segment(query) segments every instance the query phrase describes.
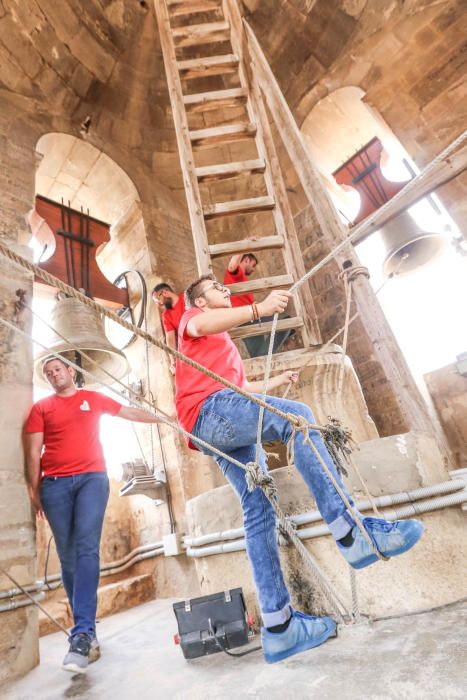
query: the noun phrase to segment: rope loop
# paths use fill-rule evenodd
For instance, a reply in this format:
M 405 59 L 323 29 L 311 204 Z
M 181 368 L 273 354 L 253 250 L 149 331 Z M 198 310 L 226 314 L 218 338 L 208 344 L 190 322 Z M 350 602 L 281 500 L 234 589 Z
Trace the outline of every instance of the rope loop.
M 263 490 L 268 499 L 273 499 L 277 497 L 277 488 L 273 479 L 269 472 L 263 470 L 257 462 L 249 462 L 245 465 L 247 488 L 251 492 L 258 487 Z
M 292 432 L 290 437 L 286 444 L 287 463 L 290 471 L 291 466 L 295 464 L 295 439 L 298 433 L 301 433 L 303 437 L 303 443 L 304 445 L 308 437 L 308 431 L 311 427 L 304 416 L 288 413 L 287 418 L 292 428 Z

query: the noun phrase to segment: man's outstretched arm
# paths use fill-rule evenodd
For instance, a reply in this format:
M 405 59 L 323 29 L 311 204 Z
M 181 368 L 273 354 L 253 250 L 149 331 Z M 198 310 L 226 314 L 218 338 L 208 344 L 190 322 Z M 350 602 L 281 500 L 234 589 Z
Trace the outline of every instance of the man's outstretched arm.
M 186 329 L 189 336 L 194 337 L 199 337 L 219 333 L 230 330 L 253 319 L 253 311 L 250 305 L 231 308 L 210 309 L 193 317 L 188 323 Z M 258 312 L 260 317 L 270 316 L 276 313 L 282 313 L 285 309 L 292 295 L 288 291 L 278 290 L 274 290 L 261 302 L 257 303 Z
M 133 407 L 126 406 L 122 406 L 116 415 L 116 416 L 133 422 L 150 423 L 159 423 L 160 419 L 140 409 Z

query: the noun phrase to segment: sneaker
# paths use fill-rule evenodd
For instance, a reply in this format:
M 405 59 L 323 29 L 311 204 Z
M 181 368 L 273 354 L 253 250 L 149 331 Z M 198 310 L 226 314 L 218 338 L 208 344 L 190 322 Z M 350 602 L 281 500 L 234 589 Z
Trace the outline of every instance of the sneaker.
M 330 618 L 309 616 L 297 611 L 292 611 L 292 618 L 287 629 L 281 633 L 273 633 L 264 628 L 260 631 L 264 657 L 267 663 L 275 663 L 298 653 L 322 644 L 330 637 L 336 635 L 336 623 Z
M 101 656 L 100 646 L 95 633 L 94 633 L 91 639 L 89 655 L 88 659 L 90 664 L 98 660 Z
M 88 665 L 91 641 L 89 636 L 84 633 L 79 633 L 70 638 L 70 645 L 69 650 L 63 661 L 62 668 L 65 670 L 75 673 L 85 673 Z
M 381 519 L 368 517 L 363 519 L 364 526 L 379 552 L 388 557 L 400 555 L 412 548 L 418 541 L 422 535 L 424 530 L 423 524 L 414 519 L 392 522 Z M 346 547 L 337 542 L 338 547 L 341 553 L 350 565 L 355 569 L 362 569 L 378 561 L 378 557 L 366 540 L 356 524 L 351 532 L 355 540 L 351 546 Z

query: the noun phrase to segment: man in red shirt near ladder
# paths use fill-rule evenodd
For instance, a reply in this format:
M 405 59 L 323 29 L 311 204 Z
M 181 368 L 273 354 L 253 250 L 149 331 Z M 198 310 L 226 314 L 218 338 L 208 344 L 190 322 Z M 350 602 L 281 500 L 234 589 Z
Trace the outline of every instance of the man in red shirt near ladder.
M 70 648 L 63 661 L 63 668 L 74 673 L 85 673 L 89 662 L 99 658 L 100 652 L 96 636 L 95 623 L 100 565 L 99 552 L 103 520 L 109 494 L 109 484 L 99 432 L 100 416 L 107 413 L 127 420 L 146 423 L 156 423 L 158 419 L 143 411 L 132 407 L 124 406 L 99 392 L 77 389 L 74 383 L 74 370 L 60 359 L 51 356 L 43 363 L 43 373 L 55 393 L 39 401 L 33 406 L 26 423 L 26 460 L 30 498 L 38 517 L 46 517 L 53 533 L 61 567 L 62 581 L 73 613 L 74 625 L 70 634 Z

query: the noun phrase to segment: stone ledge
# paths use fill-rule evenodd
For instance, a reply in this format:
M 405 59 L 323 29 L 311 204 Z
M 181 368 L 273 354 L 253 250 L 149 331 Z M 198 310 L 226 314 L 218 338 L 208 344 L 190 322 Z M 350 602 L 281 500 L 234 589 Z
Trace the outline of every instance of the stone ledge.
M 98 588 L 98 604 L 97 617 L 101 618 L 127 609 L 154 599 L 155 595 L 154 580 L 151 574 L 143 574 L 105 585 Z M 65 627 L 71 627 L 72 621 L 70 606 L 65 597 L 59 600 L 43 604 L 46 610 Z M 39 619 L 40 637 L 57 631 L 56 626 L 40 611 Z

